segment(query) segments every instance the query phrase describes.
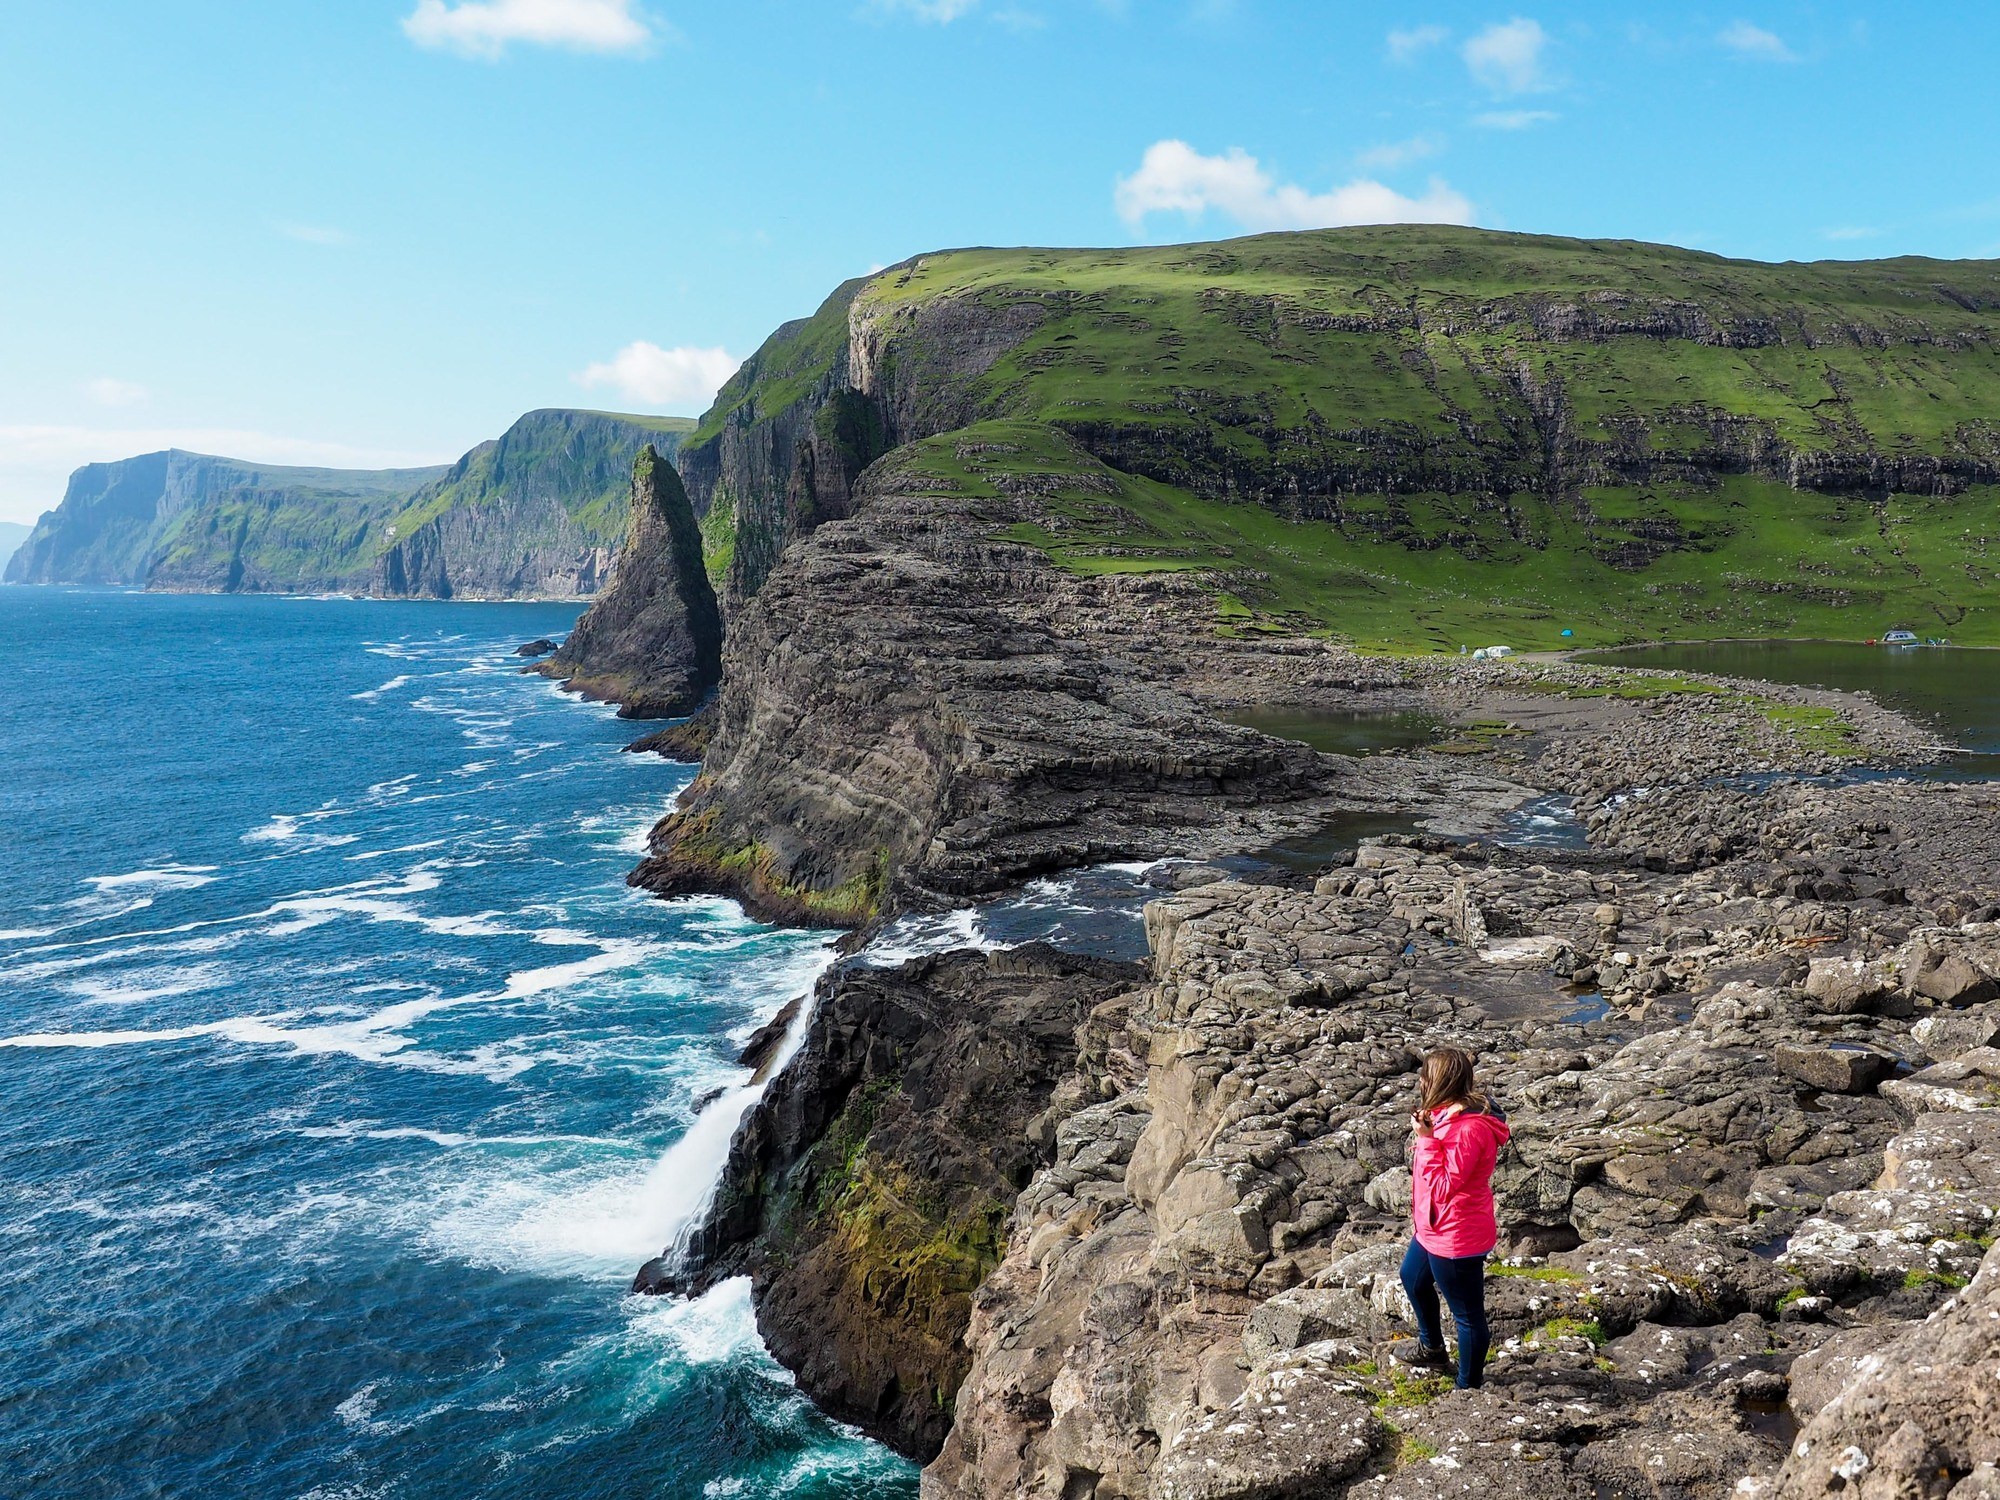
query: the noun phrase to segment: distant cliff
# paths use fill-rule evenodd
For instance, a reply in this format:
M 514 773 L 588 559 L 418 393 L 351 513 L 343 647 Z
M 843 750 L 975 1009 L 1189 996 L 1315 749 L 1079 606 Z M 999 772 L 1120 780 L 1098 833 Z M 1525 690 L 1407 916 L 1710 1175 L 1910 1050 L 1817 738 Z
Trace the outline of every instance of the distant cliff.
M 7 582 L 159 587 L 217 591 L 330 590 L 366 577 L 372 541 L 415 491 L 444 472 L 440 469 L 347 471 L 247 464 L 237 460 L 170 450 L 115 462 L 87 465 L 73 473 L 61 506 L 45 514 L 8 564 Z
M 0 523 L 0 571 L 4 571 L 6 565 L 14 553 L 33 531 L 31 526 L 19 523 Z
M 547 410 L 528 413 L 498 440 L 484 443 L 453 466 L 367 472 L 284 467 L 171 450 L 76 470 L 61 505 L 46 514 L 6 566 L 6 582 L 131 586 L 195 592 L 344 592 L 413 597 L 582 597 L 598 591 L 625 526 L 627 479 L 635 453 L 649 442 L 670 453 L 691 424 L 683 419 Z
M 379 595 L 430 597 L 582 597 L 602 589 L 629 519 L 628 492 L 634 459 L 648 443 L 670 461 L 693 421 L 549 409 L 527 413 L 497 440 L 482 444 L 417 493 L 388 526 L 388 544 L 375 560 L 368 591 Z

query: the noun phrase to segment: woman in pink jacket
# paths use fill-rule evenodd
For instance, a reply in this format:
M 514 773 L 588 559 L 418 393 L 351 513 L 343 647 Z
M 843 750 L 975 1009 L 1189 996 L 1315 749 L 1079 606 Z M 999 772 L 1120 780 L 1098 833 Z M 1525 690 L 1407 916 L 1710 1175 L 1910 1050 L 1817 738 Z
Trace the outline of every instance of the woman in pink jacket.
M 1451 1310 L 1458 1335 L 1458 1388 L 1480 1387 L 1491 1338 L 1484 1303 L 1484 1261 L 1497 1242 L 1497 1222 L 1491 1180 L 1499 1150 L 1510 1136 L 1503 1116 L 1476 1090 L 1472 1055 L 1458 1048 L 1444 1048 L 1427 1054 L 1419 1076 L 1420 1104 L 1413 1116 L 1413 1238 L 1401 1267 L 1401 1279 L 1414 1311 L 1418 1338 L 1394 1351 L 1407 1363 L 1446 1369 L 1449 1363 L 1440 1326 L 1439 1292 Z

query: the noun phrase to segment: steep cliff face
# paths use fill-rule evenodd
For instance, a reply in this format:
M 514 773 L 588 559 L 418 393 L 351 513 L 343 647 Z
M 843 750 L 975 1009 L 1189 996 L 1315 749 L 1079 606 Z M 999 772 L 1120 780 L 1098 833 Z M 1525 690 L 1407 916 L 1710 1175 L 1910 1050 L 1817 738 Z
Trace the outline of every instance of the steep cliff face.
M 1439 762 L 1355 763 L 1212 719 L 1183 687 L 1203 671 L 1284 673 L 1295 690 L 1323 671 L 1342 680 L 1395 684 L 1399 670 L 1288 641 L 1216 636 L 1213 597 L 1188 580 L 1144 574 L 1085 579 L 1063 572 L 1035 549 L 991 537 L 1036 515 L 1064 485 L 1007 467 L 1017 453 L 1004 443 L 967 448 L 945 437 L 902 450 L 869 469 L 854 518 L 825 524 L 790 548 L 757 597 L 734 615 L 725 648 L 723 690 L 700 722 L 707 743 L 703 773 L 652 836 L 652 851 L 631 878 L 663 894 L 722 890 L 775 919 L 859 926 L 894 903 L 986 893 L 1031 875 L 1083 863 L 1255 845 L 1318 828 L 1340 810 L 1501 805 L 1521 793 Z M 969 466 L 949 491 L 935 482 L 938 456 Z M 1084 455 L 1069 454 L 1089 484 L 1113 482 Z
M 922 1460 L 935 1456 L 951 1423 L 952 1401 L 969 1361 L 962 1339 L 975 1290 L 999 1259 L 1004 1224 L 1016 1195 L 1053 1146 L 1053 1131 L 1033 1128 L 1076 1059 L 1076 1031 L 1092 1010 L 1141 982 L 1140 968 L 1033 946 L 988 955 L 968 952 L 912 961 L 896 969 L 847 966 L 823 980 L 803 1046 L 739 1129 L 717 1197 L 683 1264 L 658 1263 L 641 1276 L 641 1288 L 693 1290 L 748 1273 L 765 1342 L 820 1405 Z
M 709 545 L 709 566 L 730 610 L 757 594 L 787 546 L 822 523 L 852 514 L 857 479 L 870 462 L 895 447 L 976 421 L 983 407 L 969 385 L 1040 322 L 1035 308 L 992 309 L 947 298 L 912 306 L 900 319 L 894 340 L 862 311 L 867 278 L 843 283 L 813 317 L 782 326 L 731 380 L 685 445 L 681 466 Z
M 1167 525 L 1125 508 L 1068 514 L 1058 532 L 1023 537 L 1077 571 L 1109 571 L 1112 556 L 1214 576 L 1254 607 L 1354 634 L 1444 646 L 1553 617 L 1619 634 L 1813 633 L 1850 605 L 2000 631 L 2000 576 L 1958 565 L 1965 538 L 1992 543 L 1981 506 L 2000 478 L 1997 263 L 1900 261 L 1771 266 L 1646 245 L 1398 225 L 1129 251 L 961 251 L 927 255 L 843 288 L 810 320 L 786 326 L 734 380 L 691 441 L 686 470 L 731 607 L 757 592 L 785 544 L 854 508 L 855 475 L 877 452 L 994 419 L 1037 423 L 1122 473 L 1158 482 Z
M 638 452 L 630 475 L 630 525 L 609 586 L 556 652 L 534 669 L 589 697 L 619 701 L 621 715 L 633 718 L 663 717 L 692 712 L 720 679 L 722 628 L 715 597 L 702 566 L 700 535 L 685 492 L 670 463 L 649 445 Z
M 342 471 L 269 466 L 172 450 L 107 464 L 86 465 L 73 475 L 61 506 L 45 514 L 7 567 L 7 582 L 154 586 L 199 591 L 318 590 L 348 588 L 363 576 L 386 523 L 420 487 L 444 470 Z
M 627 496 L 634 458 L 649 443 L 670 462 L 692 421 L 567 410 L 541 410 L 525 414 L 497 440 L 480 445 L 416 495 L 385 529 L 390 539 L 373 565 L 369 591 L 380 595 L 449 598 L 589 597 L 603 588 L 628 521 Z
M 649 441 L 671 452 L 689 420 L 540 410 L 524 416 L 500 439 L 479 446 L 453 466 L 380 472 L 287 468 L 173 451 L 78 469 L 60 506 L 46 514 L 7 567 L 8 582 L 123 585 L 190 591 L 336 591 L 412 597 L 586 597 L 601 589 L 626 522 L 626 487 L 634 454 Z

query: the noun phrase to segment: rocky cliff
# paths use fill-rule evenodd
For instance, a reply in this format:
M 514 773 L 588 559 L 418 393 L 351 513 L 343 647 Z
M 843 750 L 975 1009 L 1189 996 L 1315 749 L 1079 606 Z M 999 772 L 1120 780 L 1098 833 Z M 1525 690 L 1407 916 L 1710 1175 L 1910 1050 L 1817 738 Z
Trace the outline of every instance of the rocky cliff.
M 324 590 L 348 588 L 366 574 L 373 546 L 386 523 L 422 485 L 442 475 L 442 469 L 343 471 L 259 465 L 173 450 L 111 463 L 86 465 L 72 476 L 62 504 L 44 515 L 7 566 L 7 582 L 153 586 L 213 591 Z
M 1054 1148 L 1049 1097 L 1076 1062 L 1076 1030 L 1097 1006 L 1141 981 L 1137 967 L 1029 946 L 1004 952 L 918 959 L 894 969 L 847 966 L 823 980 L 801 1049 L 740 1127 L 710 1214 L 694 1235 L 692 1272 L 662 1261 L 640 1277 L 643 1290 L 697 1290 L 731 1275 L 750 1274 L 760 1324 L 774 1353 L 822 1406 L 912 1454 L 934 1457 L 951 1425 L 952 1401 L 970 1359 L 963 1341 L 974 1293 L 999 1259 L 1012 1200 Z
M 790 548 L 754 600 L 736 611 L 725 644 L 722 692 L 703 718 L 704 772 L 660 827 L 632 880 L 662 894 L 723 890 L 775 919 L 860 926 L 897 904 L 963 898 L 1070 865 L 1179 852 L 1254 847 L 1321 827 L 1337 812 L 1422 806 L 1442 819 L 1500 808 L 1525 793 L 1446 761 L 1352 762 L 1213 719 L 1186 690 L 1205 672 L 1250 676 L 1277 670 L 1303 692 L 1317 671 L 1326 681 L 1393 685 L 1401 673 L 1308 643 L 1216 637 L 1211 596 L 1187 580 L 1149 575 L 1076 578 L 1030 547 L 992 538 L 1021 517 L 1041 514 L 1048 485 L 1009 470 L 1011 452 L 971 446 L 960 463 L 995 463 L 988 482 L 938 487 L 927 465 L 951 438 L 885 458 L 868 471 L 854 518 L 825 524 Z
M 78 469 L 60 506 L 45 514 L 5 569 L 9 582 L 101 584 L 213 592 L 345 592 L 414 597 L 585 597 L 601 588 L 626 521 L 626 480 L 634 454 L 649 441 L 671 450 L 688 421 L 544 410 L 526 415 L 498 440 L 482 445 L 450 468 L 368 471 L 289 468 L 173 451 Z
M 705 764 L 632 878 L 665 894 L 720 889 L 780 919 L 865 925 L 896 907 L 962 902 L 1067 864 L 1251 851 L 1354 811 L 1401 813 L 1430 834 L 1372 843 L 1311 882 L 1181 867 L 1186 892 L 1148 909 L 1149 976 L 1080 996 L 1046 986 L 1047 1017 L 1087 1000 L 1066 1048 L 1017 1009 L 986 956 L 965 954 L 823 988 L 806 1045 L 739 1137 L 722 1195 L 672 1285 L 748 1270 L 767 1340 L 826 1402 L 928 1461 L 925 1499 L 1218 1500 L 1459 1494 L 1685 1497 L 1764 1493 L 1988 1494 L 2000 1431 L 1975 1382 L 1922 1364 L 1927 1327 L 1989 1366 L 2000 1348 L 1958 1301 L 2000 1214 L 1982 1108 L 1999 1084 L 2000 884 L 1990 786 L 1772 778 L 1915 758 L 1925 737 L 1892 715 L 1796 690 L 1545 665 L 1370 654 L 1363 645 L 1727 633 L 1874 633 L 1886 608 L 1985 628 L 2000 585 L 1966 541 L 2000 471 L 1990 405 L 2000 273 L 1991 263 L 1767 267 L 1651 247 L 1399 227 L 1121 252 L 950 252 L 854 284 L 767 345 L 689 442 L 710 566 L 730 593 L 722 690 L 685 736 Z M 1410 1088 L 1424 1048 L 1470 1046 L 1517 1127 L 1498 1179 L 1507 1258 L 1492 1285 L 1500 1341 L 1486 1393 L 1458 1396 L 1395 1360 Z M 1221 722 L 1218 709 L 1250 704 L 1426 707 L 1462 727 L 1434 749 L 1348 760 Z M 1037 1052 L 1010 1054 L 1029 1087 L 992 1113 L 1029 1120 L 1011 1154 L 924 1093 L 997 1013 Z M 1579 846 L 1552 852 L 1494 842 L 1503 809 L 1535 792 L 1574 811 Z M 918 1211 L 885 1167 L 934 1140 Z M 983 1165 L 1029 1147 L 1043 1163 L 1013 1195 Z M 999 1232 L 963 1239 L 964 1205 L 1012 1203 Z M 1901 1369 L 1937 1398 L 1920 1410 L 1875 1373 Z
M 692 713 L 720 679 L 722 627 L 715 597 L 702 565 L 700 533 L 684 490 L 669 461 L 649 445 L 639 451 L 630 474 L 629 526 L 609 587 L 554 654 L 532 670 L 563 679 L 565 687 L 591 697 L 619 701 L 621 715 L 639 719 Z
M 499 438 L 474 449 L 416 494 L 385 529 L 385 543 L 373 566 L 368 590 L 379 595 L 443 598 L 589 597 L 601 591 L 608 578 L 629 517 L 627 498 L 633 461 L 648 444 L 670 461 L 692 421 L 565 410 L 538 410 L 522 416 Z

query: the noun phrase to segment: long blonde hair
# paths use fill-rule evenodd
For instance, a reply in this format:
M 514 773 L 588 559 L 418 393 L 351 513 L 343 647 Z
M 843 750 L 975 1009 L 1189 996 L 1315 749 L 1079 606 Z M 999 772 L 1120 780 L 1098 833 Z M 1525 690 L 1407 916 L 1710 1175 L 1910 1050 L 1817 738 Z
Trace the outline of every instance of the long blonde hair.
M 1428 1114 L 1456 1103 L 1472 1113 L 1486 1113 L 1489 1101 L 1476 1089 L 1474 1056 L 1464 1049 L 1448 1047 L 1434 1050 L 1425 1055 L 1419 1075 L 1420 1108 Z

